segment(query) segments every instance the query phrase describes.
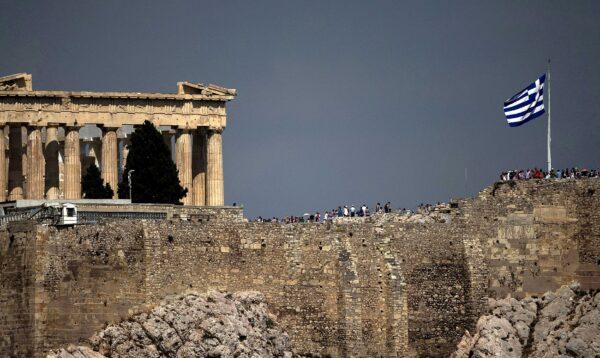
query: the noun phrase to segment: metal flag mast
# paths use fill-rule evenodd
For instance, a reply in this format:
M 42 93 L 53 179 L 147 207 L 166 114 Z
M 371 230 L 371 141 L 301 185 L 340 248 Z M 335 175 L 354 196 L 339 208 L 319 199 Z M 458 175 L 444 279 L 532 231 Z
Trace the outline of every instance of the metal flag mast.
M 550 96 L 550 59 L 548 59 L 547 78 L 547 91 L 548 95 L 547 108 L 548 113 L 547 128 L 547 166 L 548 174 L 552 170 L 551 153 L 551 119 Z

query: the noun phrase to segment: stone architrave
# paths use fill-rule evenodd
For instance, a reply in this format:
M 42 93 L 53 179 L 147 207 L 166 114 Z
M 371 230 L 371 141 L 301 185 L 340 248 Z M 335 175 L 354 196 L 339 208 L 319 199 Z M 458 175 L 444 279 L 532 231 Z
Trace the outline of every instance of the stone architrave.
M 222 128 L 217 128 L 209 130 L 207 140 L 207 161 L 206 184 L 206 190 L 207 194 L 206 199 L 206 205 L 211 206 L 220 206 L 224 205 L 224 193 L 223 170 L 222 145 Z
M 21 125 L 9 125 L 9 157 L 8 190 L 8 200 L 10 201 L 19 200 L 24 198 L 24 174 L 23 167 L 22 144 L 22 138 Z
M 193 140 L 192 167 L 193 185 L 193 205 L 200 206 L 206 205 L 206 137 L 206 132 L 201 129 L 194 131 Z
M 30 127 L 28 130 L 27 151 L 28 163 L 28 175 L 27 198 L 30 199 L 43 199 L 45 192 L 45 183 L 44 179 L 45 177 L 44 170 L 45 172 L 44 152 L 41 129 L 38 127 Z
M 101 173 L 104 184 L 109 184 L 113 192 L 113 199 L 117 199 L 118 195 L 117 191 L 118 187 L 118 151 L 117 132 L 117 128 L 103 127 L 102 130 L 102 164 Z
M 60 145 L 58 139 L 58 125 L 49 125 L 46 129 L 46 139 L 44 151 L 45 151 L 45 170 L 46 178 L 45 185 L 46 199 L 51 200 L 59 199 L 60 194 L 59 187 L 59 151 Z
M 80 156 L 79 133 L 80 126 L 69 126 L 65 128 L 66 135 L 65 136 L 64 163 L 64 174 L 65 178 L 64 189 L 64 195 L 65 199 L 81 199 L 81 160 Z
M 189 189 L 186 195 L 182 200 L 184 205 L 193 205 L 192 172 L 192 141 L 190 129 L 180 129 L 177 131 L 176 144 L 176 162 L 180 184 L 183 188 Z

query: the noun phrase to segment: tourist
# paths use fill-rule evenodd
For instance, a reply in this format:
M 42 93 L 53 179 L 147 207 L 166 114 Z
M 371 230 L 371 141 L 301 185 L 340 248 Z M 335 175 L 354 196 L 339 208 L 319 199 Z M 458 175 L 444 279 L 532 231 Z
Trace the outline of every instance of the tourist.
M 360 212 L 360 216 L 366 217 L 367 215 L 368 209 L 366 205 L 364 203 L 361 207 Z
M 389 201 L 385 204 L 384 208 L 384 212 L 387 213 L 391 213 L 392 209 L 391 207 L 391 203 Z
M 514 171 L 515 170 L 503 171 L 500 175 L 500 181 L 519 180 L 542 179 L 577 179 L 595 177 L 599 176 L 599 171 L 597 169 L 581 168 L 575 167 L 563 169 L 552 169 L 547 172 L 536 167 L 533 169 L 522 170 Z

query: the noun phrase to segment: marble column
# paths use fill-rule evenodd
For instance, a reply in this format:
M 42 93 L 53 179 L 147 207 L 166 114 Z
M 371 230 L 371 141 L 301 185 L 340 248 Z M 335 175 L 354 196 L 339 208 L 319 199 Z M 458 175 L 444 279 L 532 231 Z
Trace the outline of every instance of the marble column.
M 5 166 L 5 171 L 4 175 L 5 181 L 5 200 L 8 200 L 8 189 L 9 167 L 9 135 L 10 127 L 7 123 L 4 127 L 4 131 L 1 133 L 3 134 L 5 139 L 4 138 Z
M 193 185 L 193 205 L 200 206 L 206 205 L 206 192 L 205 188 L 206 184 L 206 133 L 204 129 L 199 129 L 194 132 L 193 139 L 192 167 Z
M 109 184 L 113 192 L 113 199 L 118 199 L 117 189 L 118 191 L 118 153 L 117 132 L 117 128 L 102 127 L 102 168 L 101 173 L 104 184 Z
M 25 125 L 21 125 L 21 146 L 22 162 L 23 184 L 23 198 L 27 198 L 28 188 L 28 160 L 27 151 L 28 131 L 28 127 Z
M 65 143 L 64 172 L 65 176 L 64 191 L 64 195 L 65 199 L 81 199 L 81 164 L 79 138 L 79 127 L 65 127 Z
M 24 192 L 23 188 L 24 184 L 23 161 L 22 144 L 22 136 L 21 125 L 9 125 L 9 151 L 8 196 L 9 201 L 19 200 L 24 198 Z
M 183 205 L 193 205 L 192 172 L 192 143 L 190 130 L 186 129 L 180 129 L 177 131 L 176 142 L 176 163 L 178 171 L 180 184 L 183 187 L 188 189 L 187 195 L 182 199 Z
M 28 127 L 28 133 L 27 148 L 28 168 L 27 172 L 28 174 L 27 199 L 44 199 L 45 189 L 44 173 L 45 168 L 41 128 L 39 127 Z
M 58 125 L 49 125 L 46 129 L 45 156 L 45 170 L 46 178 L 45 185 L 46 199 L 51 200 L 55 200 L 59 199 L 60 192 L 59 189 L 59 150 L 60 146 L 58 140 Z
M 0 202 L 5 202 L 7 199 L 7 181 L 6 162 L 7 164 L 6 157 L 6 139 L 4 129 L 5 131 L 5 126 L 3 123 L 0 127 Z
M 211 206 L 220 206 L 224 205 L 224 192 L 223 171 L 222 148 L 222 128 L 209 130 L 207 138 L 207 161 L 206 184 L 206 205 Z

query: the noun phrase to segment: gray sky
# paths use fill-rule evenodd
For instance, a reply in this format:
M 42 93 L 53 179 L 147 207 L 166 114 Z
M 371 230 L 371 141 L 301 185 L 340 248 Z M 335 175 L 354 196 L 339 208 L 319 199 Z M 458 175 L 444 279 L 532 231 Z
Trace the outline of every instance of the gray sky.
M 545 71 L 547 57 L 552 57 L 553 160 L 556 167 L 575 166 L 600 167 L 600 1 L 414 1 L 164 1 L 0 1 L 0 75 L 32 72 L 35 89 L 148 91 L 175 92 L 177 81 L 208 82 L 239 89 L 238 98 L 229 104 L 229 123 L 224 135 L 224 154 L 226 203 L 244 203 L 248 217 L 298 214 L 350 204 L 361 205 L 390 200 L 395 207 L 411 207 L 421 202 L 445 201 L 452 197 L 472 195 L 496 179 L 500 170 L 546 165 L 546 115 L 518 128 L 509 128 L 503 116 L 502 103 Z

